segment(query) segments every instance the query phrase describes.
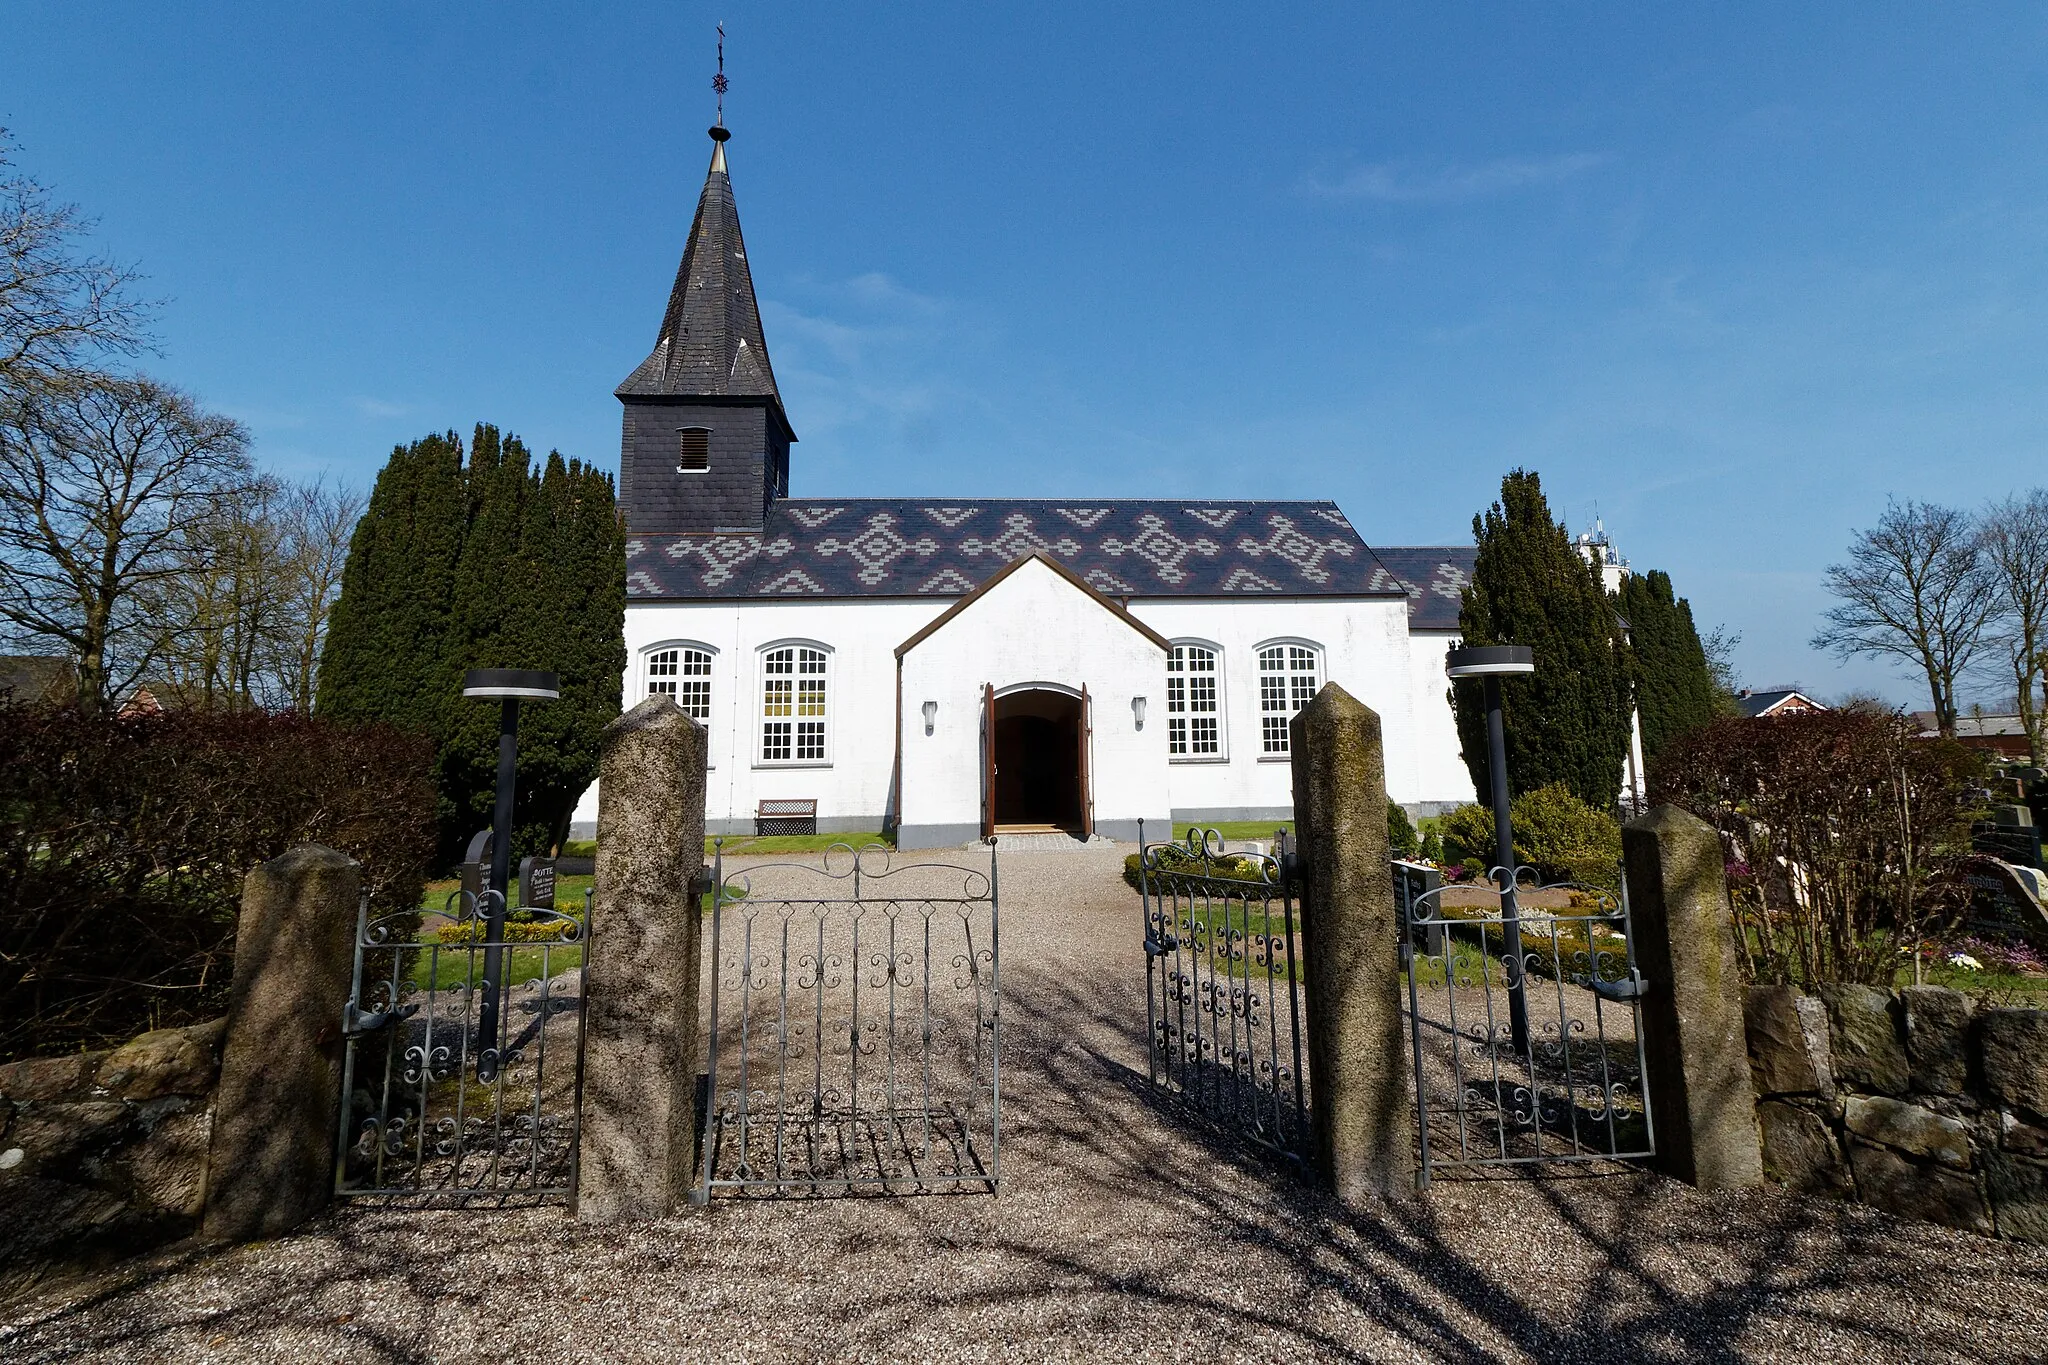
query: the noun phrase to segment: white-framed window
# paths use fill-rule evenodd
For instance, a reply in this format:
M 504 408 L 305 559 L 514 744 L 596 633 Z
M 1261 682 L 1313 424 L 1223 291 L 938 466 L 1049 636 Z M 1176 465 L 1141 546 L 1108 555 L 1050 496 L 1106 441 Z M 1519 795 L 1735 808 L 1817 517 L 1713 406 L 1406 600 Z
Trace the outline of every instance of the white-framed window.
M 1166 690 L 1169 759 L 1178 760 L 1217 760 L 1225 757 L 1222 724 L 1220 651 L 1211 645 L 1197 642 L 1174 643 L 1169 651 Z
M 1275 642 L 1258 648 L 1261 726 L 1261 750 L 1263 755 L 1285 755 L 1289 753 L 1289 720 L 1315 696 L 1320 680 L 1320 650 L 1312 644 L 1297 642 Z
M 678 706 L 694 720 L 709 724 L 711 702 L 712 650 L 702 645 L 679 642 L 657 645 L 646 652 L 646 696 L 665 695 L 675 698 Z
M 678 432 L 678 473 L 693 473 L 708 472 L 710 465 L 709 449 L 710 429 L 701 427 L 685 427 Z
M 823 763 L 828 761 L 829 683 L 829 653 L 821 647 L 801 644 L 773 645 L 763 651 L 760 760 L 765 763 Z

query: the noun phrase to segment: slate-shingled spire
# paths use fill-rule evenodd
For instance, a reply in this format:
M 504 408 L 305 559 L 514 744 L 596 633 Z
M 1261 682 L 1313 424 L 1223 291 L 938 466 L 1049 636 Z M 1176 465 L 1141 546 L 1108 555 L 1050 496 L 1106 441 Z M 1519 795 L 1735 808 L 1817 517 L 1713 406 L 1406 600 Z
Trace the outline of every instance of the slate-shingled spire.
M 725 158 L 726 129 L 715 126 L 713 155 L 682 259 L 653 350 L 617 390 L 617 396 L 768 397 L 781 406 L 770 363 Z
M 774 379 L 724 156 L 729 133 L 721 124 L 709 130 L 715 146 L 699 203 L 653 351 L 614 392 L 623 405 L 620 504 L 630 533 L 758 532 L 770 505 L 787 492 L 790 444 L 795 440 Z

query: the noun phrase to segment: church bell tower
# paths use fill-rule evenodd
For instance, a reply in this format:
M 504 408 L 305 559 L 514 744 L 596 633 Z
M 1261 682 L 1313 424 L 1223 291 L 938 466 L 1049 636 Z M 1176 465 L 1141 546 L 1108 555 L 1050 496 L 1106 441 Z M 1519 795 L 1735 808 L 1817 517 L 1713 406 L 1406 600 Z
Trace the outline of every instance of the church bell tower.
M 795 440 L 774 380 L 726 164 L 725 145 L 730 136 L 722 121 L 709 130 L 714 145 L 710 166 L 656 342 L 650 354 L 615 391 L 623 405 L 621 501 L 628 533 L 759 533 L 769 504 L 787 493 L 789 448 Z

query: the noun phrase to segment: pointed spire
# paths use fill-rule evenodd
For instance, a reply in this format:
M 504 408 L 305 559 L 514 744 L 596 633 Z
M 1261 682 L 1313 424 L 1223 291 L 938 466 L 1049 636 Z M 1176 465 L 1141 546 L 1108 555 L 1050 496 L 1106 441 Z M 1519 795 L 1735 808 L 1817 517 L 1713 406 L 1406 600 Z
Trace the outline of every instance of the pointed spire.
M 781 406 L 770 362 L 726 163 L 724 144 L 731 134 L 722 126 L 713 126 L 714 153 L 668 304 L 653 351 L 616 391 L 619 396 L 768 397 Z

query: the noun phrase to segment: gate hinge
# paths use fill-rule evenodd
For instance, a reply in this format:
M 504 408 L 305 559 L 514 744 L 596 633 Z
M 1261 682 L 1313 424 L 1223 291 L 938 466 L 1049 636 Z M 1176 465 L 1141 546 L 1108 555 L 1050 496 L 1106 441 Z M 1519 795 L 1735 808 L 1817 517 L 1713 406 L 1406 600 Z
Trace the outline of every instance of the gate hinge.
M 712 892 L 712 870 L 709 866 L 701 865 L 690 881 L 687 894 L 693 898 L 700 899 Z
M 1176 951 L 1179 945 L 1177 938 L 1170 934 L 1159 938 L 1147 936 L 1144 945 L 1147 955 L 1153 957 L 1162 956 Z
M 1631 969 L 1628 979 L 1616 981 L 1591 980 L 1589 984 L 1592 990 L 1603 999 L 1620 1002 L 1638 999 L 1646 994 L 1650 984 L 1644 979 L 1639 970 Z
M 364 1036 L 390 1024 L 408 1019 L 418 1012 L 420 1006 L 416 1003 L 402 1006 L 394 1010 L 384 1010 L 366 1014 L 351 1000 L 345 1007 L 343 1027 L 344 1036 Z

